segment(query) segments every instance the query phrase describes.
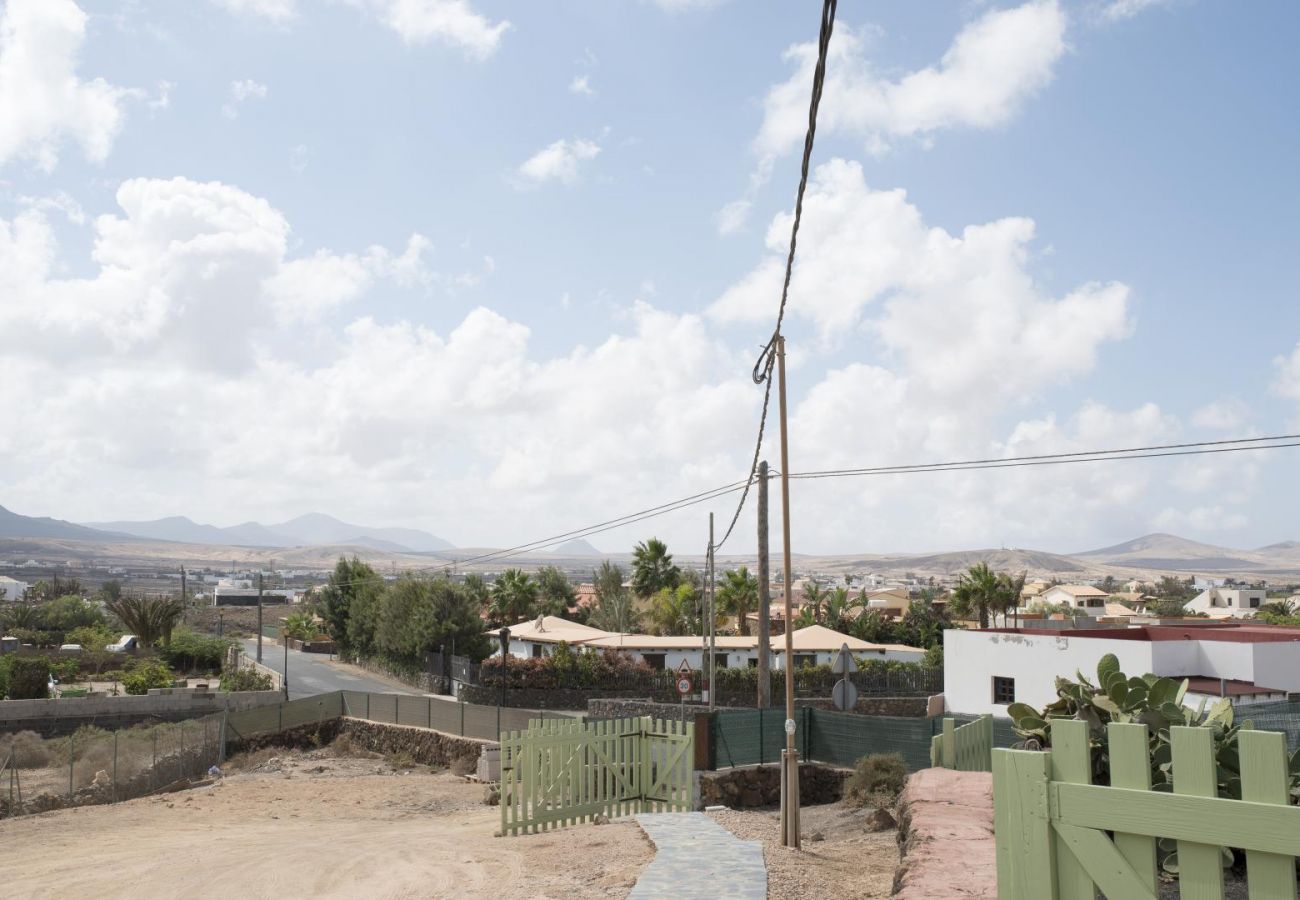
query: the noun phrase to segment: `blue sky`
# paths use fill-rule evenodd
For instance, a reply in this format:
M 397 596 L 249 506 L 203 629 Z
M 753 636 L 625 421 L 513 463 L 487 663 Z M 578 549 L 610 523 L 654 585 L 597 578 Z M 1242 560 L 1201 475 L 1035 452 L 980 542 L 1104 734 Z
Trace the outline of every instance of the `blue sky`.
M 6 0 L 0 69 L 0 247 L 0 353 L 8 362 L 0 393 L 16 416 L 0 440 L 0 503 L 22 512 L 88 520 L 185 514 L 219 524 L 319 510 L 356 520 L 425 527 L 465 546 L 508 544 L 579 526 L 743 477 L 758 411 L 747 371 L 776 311 L 771 264 L 787 236 L 808 85 L 797 49 L 815 39 L 816 4 L 669 1 L 507 4 L 475 0 L 216 0 L 183 4 Z M 791 312 L 793 466 L 808 469 L 1278 433 L 1300 427 L 1300 233 L 1292 222 L 1300 144 L 1295 47 L 1300 10 L 1285 2 L 1232 5 L 1191 0 L 911 4 L 842 1 Z M 1240 547 L 1296 538 L 1294 456 L 1225 459 L 811 486 L 795 497 L 796 547 L 807 552 L 923 550 L 1006 544 L 1072 551 L 1159 529 Z M 686 547 L 701 542 L 704 508 L 592 539 L 613 550 L 655 531 Z

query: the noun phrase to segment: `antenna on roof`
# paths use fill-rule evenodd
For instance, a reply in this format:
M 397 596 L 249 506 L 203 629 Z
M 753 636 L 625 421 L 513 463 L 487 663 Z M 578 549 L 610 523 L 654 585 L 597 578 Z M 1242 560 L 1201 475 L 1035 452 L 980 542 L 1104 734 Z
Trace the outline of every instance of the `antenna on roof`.
M 545 631 L 544 622 L 545 614 L 539 613 L 538 617 L 535 624 L 535 630 L 539 632 Z

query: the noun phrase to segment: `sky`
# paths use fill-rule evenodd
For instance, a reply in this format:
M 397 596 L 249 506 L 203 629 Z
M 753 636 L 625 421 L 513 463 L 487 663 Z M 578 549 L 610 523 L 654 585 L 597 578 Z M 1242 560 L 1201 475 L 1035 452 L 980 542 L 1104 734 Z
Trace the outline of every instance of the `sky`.
M 707 0 L 496 2 L 492 0 L 2 0 L 0 33 L 0 504 L 20 513 L 86 521 L 186 516 L 218 526 L 322 511 L 360 524 L 421 527 L 464 547 L 506 546 L 557 534 L 743 479 L 753 450 L 762 395 L 749 372 L 775 321 L 806 118 L 820 4 Z M 786 318 L 791 471 L 1073 451 L 1300 432 L 1300 235 L 1294 207 L 1300 193 L 1299 6 L 1285 0 L 1238 5 L 1202 0 L 1049 0 L 925 3 L 841 0 Z M 1158 530 L 1238 548 L 1300 538 L 1300 449 L 1186 459 L 794 483 L 790 511 L 797 552 L 888 553 L 1003 546 L 1077 552 Z M 622 551 L 653 533 L 684 555 L 704 552 L 710 510 L 724 529 L 733 496 L 590 538 L 603 551 Z M 723 552 L 752 550 L 756 525 L 748 506 Z M 779 464 L 772 431 L 763 456 Z

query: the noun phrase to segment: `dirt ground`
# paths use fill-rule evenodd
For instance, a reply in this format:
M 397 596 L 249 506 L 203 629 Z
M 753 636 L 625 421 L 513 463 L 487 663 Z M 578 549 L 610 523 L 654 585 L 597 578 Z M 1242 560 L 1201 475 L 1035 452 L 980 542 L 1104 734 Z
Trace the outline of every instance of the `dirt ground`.
M 4 896 L 41 898 L 260 898 L 333 897 L 400 898 L 483 897 L 588 898 L 625 896 L 654 849 L 632 820 L 536 835 L 496 838 L 500 810 L 482 804 L 483 788 L 442 772 L 396 770 L 383 759 L 335 758 L 326 750 L 304 754 L 260 755 L 261 762 L 242 772 L 232 772 L 212 786 L 108 806 L 83 807 L 0 821 L 0 841 L 5 857 Z
M 783 900 L 853 900 L 889 897 L 899 859 L 896 830 L 868 834 L 864 829 L 865 809 L 837 803 L 801 808 L 800 813 L 802 847 L 798 851 L 781 846 L 779 813 L 775 810 L 749 811 L 726 810 L 709 814 L 719 823 L 743 840 L 763 840 L 768 874 L 768 897 Z

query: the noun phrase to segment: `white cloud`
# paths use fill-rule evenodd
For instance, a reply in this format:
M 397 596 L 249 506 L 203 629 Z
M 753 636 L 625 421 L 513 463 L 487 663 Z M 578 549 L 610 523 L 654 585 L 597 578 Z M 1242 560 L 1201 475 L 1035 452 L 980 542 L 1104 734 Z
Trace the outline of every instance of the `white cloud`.
M 595 96 L 595 91 L 590 85 L 589 76 L 584 74 L 575 76 L 570 83 L 568 87 L 569 92 L 580 95 L 590 97 Z
M 1026 101 L 1050 82 L 1055 65 L 1065 52 L 1066 15 L 1055 0 L 1033 0 L 1013 9 L 991 10 L 961 30 L 938 63 L 892 79 L 877 72 L 867 58 L 865 37 L 846 25 L 838 27 L 833 35 L 818 126 L 821 131 L 859 136 L 870 151 L 878 152 L 893 138 L 922 136 L 951 127 L 993 128 L 1009 121 Z M 772 159 L 802 146 L 808 113 L 808 96 L 817 54 L 816 42 L 793 45 L 784 56 L 796 66 L 790 78 L 770 90 L 764 102 L 764 120 L 754 143 L 760 158 Z
M 244 102 L 250 99 L 265 99 L 268 94 L 267 86 L 250 79 L 245 79 L 230 82 L 228 100 L 222 107 L 222 114 L 225 118 L 233 120 L 238 117 L 240 108 Z
M 589 140 L 576 138 L 572 140 L 561 139 L 552 143 L 535 154 L 517 168 L 515 182 L 517 187 L 533 187 L 552 181 L 557 181 L 568 186 L 578 182 L 580 163 L 595 158 L 601 151 L 600 146 Z
M 1217 532 L 1242 528 L 1249 524 L 1249 518 L 1239 510 L 1230 510 L 1221 505 L 1214 504 L 1194 507 L 1189 509 L 1167 508 L 1161 510 L 1153 519 L 1154 527 L 1163 531 L 1187 533 Z
M 813 171 L 805 201 L 801 240 L 790 289 L 789 315 L 812 321 L 826 344 L 839 346 L 864 329 L 890 357 L 911 367 L 917 378 L 935 392 L 960 391 L 976 404 L 1090 371 L 1100 345 L 1128 335 L 1127 288 L 1119 284 L 1082 284 L 1059 299 L 1043 295 L 1028 269 L 1034 222 L 1014 217 L 966 227 L 958 236 L 927 224 L 902 190 L 876 191 L 867 187 L 860 164 L 834 159 Z M 783 212 L 773 219 L 767 235 L 768 256 L 715 300 L 708 313 L 720 321 L 769 321 L 779 300 L 792 216 Z
M 273 23 L 284 23 L 294 18 L 297 14 L 297 0 L 212 0 L 218 5 L 234 13 L 263 18 Z
M 1202 406 L 1193 412 L 1191 422 L 1195 427 L 1230 432 L 1240 429 L 1249 418 L 1250 410 L 1247 404 L 1237 398 L 1225 398 Z
M 1099 17 L 1104 21 L 1113 22 L 1132 18 L 1149 9 L 1158 6 L 1167 4 L 1170 0 L 1111 0 L 1111 2 L 1103 3 L 1098 10 Z
M 722 5 L 728 0 L 653 0 L 654 4 L 662 10 L 671 13 L 679 13 L 711 9 Z
M 1278 356 L 1273 360 L 1276 373 L 1274 388 L 1278 394 L 1300 401 L 1300 343 L 1289 356 Z
M 743 227 L 748 218 L 749 213 L 752 207 L 752 202 L 746 199 L 740 199 L 728 203 L 721 208 L 715 216 L 715 222 L 718 232 L 723 235 L 735 233 Z
M 350 5 L 365 10 L 394 31 L 408 44 L 422 44 L 436 40 L 459 47 L 475 58 L 486 59 L 496 51 L 504 34 L 510 27 L 510 23 L 504 20 L 494 23 L 475 11 L 466 0 L 344 0 Z
M 71 0 L 8 0 L 0 14 L 0 167 L 15 159 L 30 159 L 47 172 L 56 168 L 61 144 L 68 139 L 76 140 L 89 161 L 103 162 L 123 124 L 122 100 L 136 93 L 113 85 L 100 78 L 82 81 L 77 72 L 80 51 L 85 38 L 87 15 Z

